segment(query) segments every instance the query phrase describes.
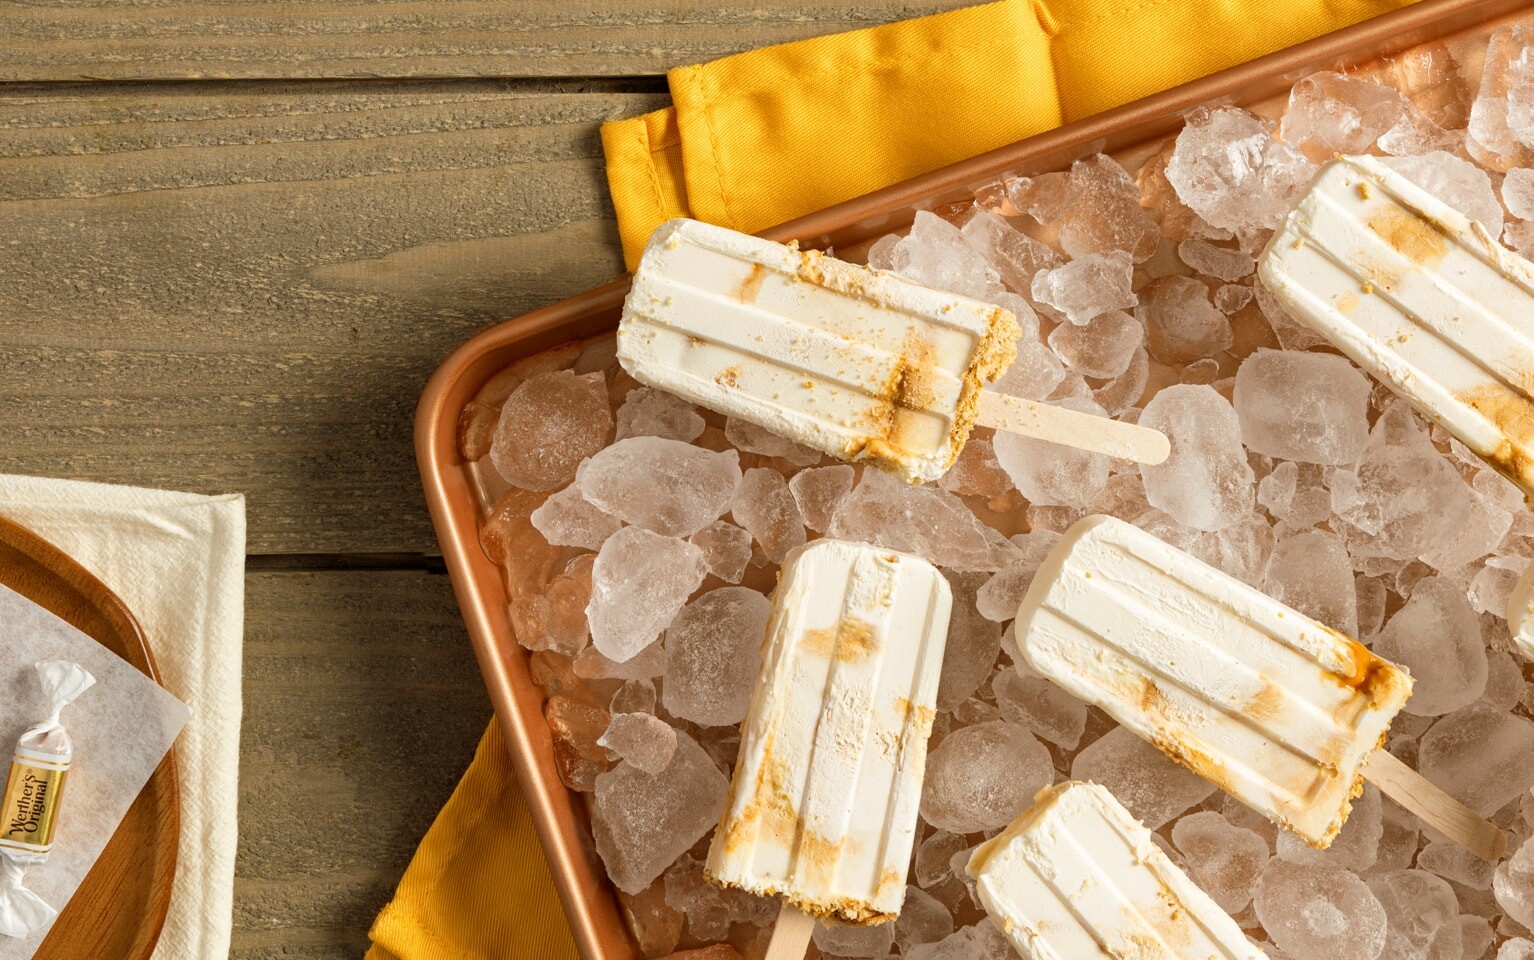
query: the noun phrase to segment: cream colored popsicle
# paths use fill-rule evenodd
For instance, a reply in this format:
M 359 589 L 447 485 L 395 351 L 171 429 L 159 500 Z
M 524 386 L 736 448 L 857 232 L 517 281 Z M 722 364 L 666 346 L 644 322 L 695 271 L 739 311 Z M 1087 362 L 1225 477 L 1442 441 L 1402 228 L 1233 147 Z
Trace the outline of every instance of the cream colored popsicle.
M 1485 229 L 1373 157 L 1342 157 L 1327 164 L 1268 245 L 1260 261 L 1260 280 L 1300 322 L 1314 329 L 1421 412 L 1438 423 L 1529 494 L 1534 489 L 1534 265 L 1498 245 Z
M 1378 657 L 1362 645 L 1133 526 L 1109 516 L 1091 516 L 1072 526 L 1046 558 L 1020 607 L 1016 623 L 1018 645 L 1030 665 L 1074 695 L 1101 708 L 1172 758 L 1315 846 L 1327 847 L 1341 827 L 1366 777 L 1434 827 L 1485 857 L 1506 843 L 1501 832 L 1379 748 L 1413 683 L 1406 670 Z
M 716 883 L 784 899 L 786 911 L 847 923 L 872 924 L 894 920 L 903 900 L 951 605 L 951 592 L 942 574 L 926 560 L 865 544 L 819 539 L 791 553 L 783 565 L 763 648 L 762 677 L 750 703 L 726 811 L 711 843 L 705 874 Z M 800 922 L 794 927 L 807 940 L 810 925 Z M 781 955 L 804 955 L 801 943 Z
M 618 332 L 618 360 L 635 379 L 723 413 L 746 420 L 834 457 L 874 462 L 916 483 L 936 479 L 951 466 L 976 422 L 1090 450 L 1152 463 L 1164 460 L 1169 449 L 1165 436 L 1147 428 L 983 390 L 1012 364 L 1020 331 L 1013 314 L 993 305 L 924 287 L 904 278 L 700 222 L 678 218 L 660 226 L 652 236 L 635 273 Z
M 1004 831 L 977 848 L 966 866 L 984 908 L 1026 960 L 1258 960 L 1266 955 L 1249 942 L 1235 922 L 1157 847 L 1150 833 L 1107 789 L 1095 784 L 1068 781 L 1039 791 L 1034 804 Z

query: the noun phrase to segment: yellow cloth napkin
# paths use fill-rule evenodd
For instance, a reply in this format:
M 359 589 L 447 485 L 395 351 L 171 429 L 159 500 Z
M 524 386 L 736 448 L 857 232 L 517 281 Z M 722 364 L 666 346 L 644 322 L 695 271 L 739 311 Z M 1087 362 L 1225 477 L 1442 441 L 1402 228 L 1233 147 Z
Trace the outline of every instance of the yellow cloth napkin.
M 602 126 L 602 138 L 625 257 L 631 270 L 653 228 L 671 217 L 688 216 L 751 233 L 1404 5 L 1406 0 L 1004 0 L 913 20 L 750 51 L 667 74 L 675 106 Z
M 602 138 L 625 254 L 631 268 L 652 228 L 668 218 L 685 215 L 753 232 L 1406 4 L 1403 0 L 1056 0 L 1003 1 L 893 24 L 771 47 L 669 72 L 674 107 L 603 125 Z M 396 894 L 374 924 L 368 960 L 575 960 L 575 951 L 496 725 L 492 722 L 464 779 L 425 837 Z

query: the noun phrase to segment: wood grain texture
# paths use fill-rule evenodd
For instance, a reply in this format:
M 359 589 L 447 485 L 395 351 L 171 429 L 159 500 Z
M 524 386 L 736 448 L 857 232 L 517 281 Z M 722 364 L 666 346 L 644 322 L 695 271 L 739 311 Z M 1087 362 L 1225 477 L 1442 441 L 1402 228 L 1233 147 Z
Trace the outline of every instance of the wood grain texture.
M 872 3 L 765 0 L 733 7 L 695 0 L 660 5 L 634 0 L 488 2 L 484 0 L 378 0 L 273 2 L 258 0 L 45 0 L 25 3 L 0 0 L 0 81 L 50 81 L 191 78 L 518 77 L 657 75 L 676 65 L 706 60 L 750 48 L 965 6 L 970 0 L 888 0 Z
M 445 575 L 414 572 L 322 572 L 248 574 L 244 713 L 241 762 L 240 837 L 232 960 L 354 960 L 364 952 L 372 919 L 388 899 L 417 845 L 468 764 L 492 712 Z
M 436 552 L 410 449 L 411 417 L 424 380 L 451 349 L 479 328 L 609 280 L 623 269 L 601 168 L 597 126 L 606 118 L 654 108 L 663 98 L 600 84 L 461 83 L 182 84 L 0 90 L 0 424 L 0 471 L 54 475 L 198 491 L 248 493 L 251 553 Z

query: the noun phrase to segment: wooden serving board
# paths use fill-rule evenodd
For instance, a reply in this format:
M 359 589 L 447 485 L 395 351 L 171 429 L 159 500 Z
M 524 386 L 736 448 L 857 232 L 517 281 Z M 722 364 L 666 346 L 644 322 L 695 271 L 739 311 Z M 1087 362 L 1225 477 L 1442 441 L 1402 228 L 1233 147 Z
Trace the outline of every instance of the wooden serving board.
M 148 960 L 157 943 L 166 917 L 176 865 L 180 824 L 174 752 L 167 754 L 36 953 L 35 960 Z M 122 601 L 82 567 L 36 535 L 0 518 L 0 581 L 92 637 L 158 683 L 158 674 L 143 631 Z M 61 829 L 60 843 L 67 843 L 67 826 Z M 0 746 L 8 754 L 11 744 Z

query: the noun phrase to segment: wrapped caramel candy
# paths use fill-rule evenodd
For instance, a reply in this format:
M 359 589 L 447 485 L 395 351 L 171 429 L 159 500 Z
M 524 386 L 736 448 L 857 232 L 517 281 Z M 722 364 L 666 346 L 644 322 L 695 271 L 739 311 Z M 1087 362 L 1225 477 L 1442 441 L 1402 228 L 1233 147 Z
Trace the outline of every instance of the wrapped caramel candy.
M 60 720 L 61 711 L 95 682 L 91 674 L 78 665 L 64 661 L 42 661 L 36 667 L 50 715 L 24 732 L 17 744 L 3 794 L 0 794 L 0 936 L 26 937 L 53 919 L 57 911 L 22 884 L 26 866 L 46 861 L 53 846 L 56 822 L 72 758 L 72 743 Z

